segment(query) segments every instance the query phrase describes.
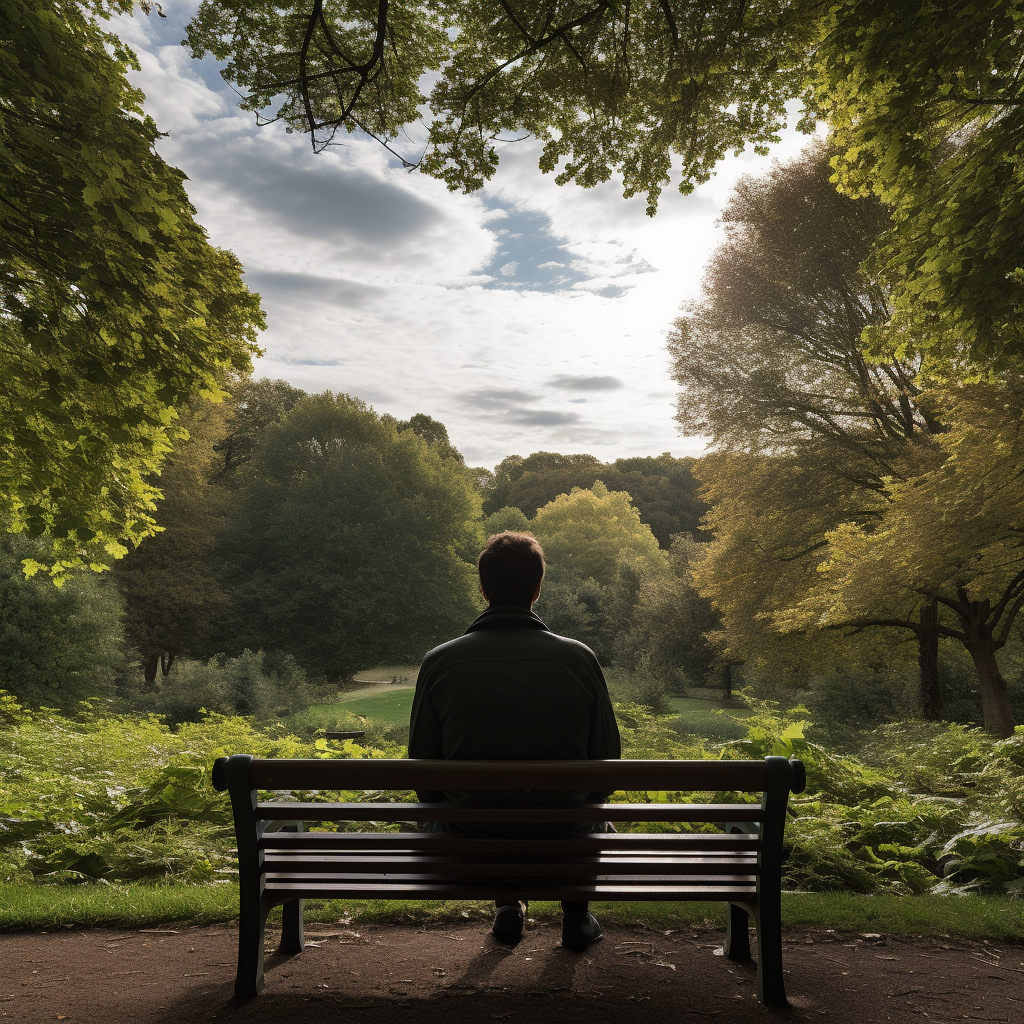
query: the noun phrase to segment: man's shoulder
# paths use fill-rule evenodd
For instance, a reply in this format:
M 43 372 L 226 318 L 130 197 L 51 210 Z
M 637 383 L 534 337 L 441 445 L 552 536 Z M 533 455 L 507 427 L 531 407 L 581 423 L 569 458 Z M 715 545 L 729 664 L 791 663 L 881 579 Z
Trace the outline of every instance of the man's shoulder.
M 580 641 L 545 630 L 497 630 L 468 633 L 455 638 L 434 648 L 425 655 L 422 666 L 476 660 L 482 658 L 507 656 L 512 651 L 517 658 L 529 659 L 536 658 L 563 660 L 592 666 L 597 665 L 596 656 L 588 646 Z

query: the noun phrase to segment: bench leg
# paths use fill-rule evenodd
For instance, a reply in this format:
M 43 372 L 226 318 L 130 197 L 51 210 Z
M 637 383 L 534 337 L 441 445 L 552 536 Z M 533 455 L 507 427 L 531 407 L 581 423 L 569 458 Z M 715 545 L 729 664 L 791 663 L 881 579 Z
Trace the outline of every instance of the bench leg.
M 783 972 L 781 914 L 781 903 L 780 894 L 767 894 L 763 892 L 755 911 L 755 919 L 758 945 L 757 968 L 757 992 L 759 1000 L 765 1005 L 785 1005 L 787 1002 Z
M 724 953 L 727 958 L 734 961 L 745 961 L 751 959 L 749 936 L 749 916 L 746 910 L 739 905 L 730 903 L 728 909 L 727 935 L 724 945 Z
M 247 900 L 243 899 L 240 904 L 238 962 L 234 992 L 238 999 L 245 1000 L 255 997 L 264 989 L 264 934 L 267 917 L 271 908 L 260 900 Z
M 302 952 L 304 947 L 303 900 L 292 900 L 282 905 L 282 935 L 278 952 L 284 955 L 294 955 Z

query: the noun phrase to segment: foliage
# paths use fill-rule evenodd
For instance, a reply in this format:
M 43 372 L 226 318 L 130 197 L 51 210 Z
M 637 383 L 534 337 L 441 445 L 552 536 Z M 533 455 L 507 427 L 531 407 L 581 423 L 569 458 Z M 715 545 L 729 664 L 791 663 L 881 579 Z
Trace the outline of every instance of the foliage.
M 637 704 L 616 703 L 624 754 L 628 758 L 759 758 L 769 754 L 800 757 L 807 767 L 808 791 L 793 798 L 786 832 L 790 853 L 785 868 L 786 885 L 791 889 L 872 893 L 974 891 L 1020 893 L 1024 870 L 1024 732 L 999 742 L 974 730 L 921 723 L 889 724 L 869 734 L 861 756 L 841 755 L 808 738 L 813 729 L 802 708 L 783 713 L 775 704 L 753 701 L 744 739 L 719 744 L 674 729 L 671 720 Z M 239 752 L 278 757 L 401 756 L 404 750 L 383 734 L 333 748 L 323 738 L 297 739 L 278 726 L 255 727 L 250 719 L 213 715 L 172 732 L 157 719 L 112 715 L 87 704 L 76 720 L 22 710 L 13 699 L 0 695 L 0 766 L 6 781 L 0 800 L 0 876 L 56 881 L 158 879 L 207 880 L 230 877 L 232 836 L 228 801 L 209 786 L 209 767 L 217 756 Z M 733 794 L 664 793 L 657 800 L 735 799 Z M 619 794 L 616 799 L 640 799 L 639 794 Z
M 110 581 L 80 571 L 58 589 L 48 577 L 25 578 L 21 562 L 28 557 L 45 561 L 48 555 L 43 542 L 0 533 L 0 685 L 27 705 L 73 709 L 83 698 L 112 693 L 116 681 L 126 666 L 122 602 Z
M 515 455 L 508 456 L 499 464 L 483 489 L 485 514 L 494 515 L 508 507 L 519 509 L 527 519 L 533 517 L 538 509 L 576 487 L 590 489 L 599 479 L 611 490 L 628 492 L 639 512 L 641 522 L 648 525 L 662 547 L 667 548 L 674 533 L 697 531 L 705 507 L 697 494 L 697 485 L 691 471 L 693 459 L 674 458 L 668 452 L 656 457 L 621 458 L 605 465 L 591 455 L 564 455 L 547 452 L 537 452 L 525 458 Z
M 599 480 L 589 489 L 573 488 L 572 493 L 561 495 L 537 511 L 532 523 L 534 533 L 543 546 L 551 571 L 571 573 L 583 579 L 593 579 L 603 587 L 612 582 L 619 558 L 628 555 L 659 565 L 663 557 L 649 528 L 642 523 L 628 493 L 611 491 Z
M 475 575 L 470 561 L 480 549 L 479 500 L 462 464 L 444 459 L 411 430 L 398 432 L 394 420 L 379 416 L 357 399 L 327 393 L 302 399 L 279 423 L 268 427 L 252 461 L 244 469 L 225 538 L 230 590 L 240 617 L 237 645 L 291 654 L 305 670 L 337 682 L 357 668 L 389 658 L 419 659 L 426 649 L 462 630 L 478 605 Z
M 619 616 L 624 625 L 617 638 L 616 651 L 618 661 L 662 681 L 673 693 L 682 694 L 688 685 L 703 686 L 717 661 L 717 651 L 710 638 L 720 626 L 720 617 L 709 601 L 698 593 L 693 580 L 693 568 L 705 555 L 706 545 L 695 542 L 688 534 L 674 536 L 667 558 L 667 571 L 647 574 L 641 581 L 631 603 L 628 615 Z
M 883 477 L 898 474 L 907 440 L 936 431 L 935 415 L 919 401 L 918 362 L 887 354 L 879 361 L 867 360 L 861 348 L 864 329 L 885 323 L 889 315 L 888 290 L 862 267 L 872 245 L 890 222 L 885 208 L 875 199 L 854 200 L 838 193 L 829 181 L 829 149 L 821 142 L 812 144 L 797 158 L 759 177 L 747 176 L 739 180 L 722 214 L 726 238 L 713 255 L 699 300 L 685 305 L 669 340 L 674 376 L 681 389 L 676 419 L 688 435 L 711 437 L 714 448 L 792 454 L 808 447 L 833 450 L 843 457 L 842 471 L 867 488 L 877 487 Z
M 331 750 L 323 739 L 300 741 L 276 725 L 257 727 L 247 718 L 210 715 L 173 732 L 156 717 L 143 718 L 106 713 L 100 702 L 83 703 L 76 720 L 45 712 L 30 714 L 6 701 L 5 714 L 13 722 L 0 739 L 0 766 L 6 783 L 0 797 L 0 877 L 58 881 L 161 879 L 208 882 L 230 877 L 234 870 L 233 833 L 229 801 L 210 786 L 210 769 L 216 757 L 243 752 L 265 757 L 397 756 L 393 745 L 380 749 L 348 742 L 343 750 Z
M 57 578 L 83 564 L 97 565 L 123 553 L 123 543 L 152 533 L 155 487 L 149 479 L 180 432 L 174 409 L 197 393 L 217 397 L 224 372 L 248 368 L 262 320 L 257 298 L 242 285 L 237 259 L 210 245 L 186 197 L 182 175 L 155 154 L 156 126 L 142 111 L 142 95 L 127 83 L 126 72 L 138 63 L 116 36 L 100 29 L 96 17 L 131 8 L 127 0 L 9 0 L 0 14 L 0 334 L 0 439 L 5 455 L 0 470 L 0 526 L 8 532 L 48 533 L 53 542 L 45 561 Z
M 526 515 L 519 508 L 506 506 L 485 517 L 483 522 L 484 534 L 489 537 L 493 535 L 507 531 L 520 532 L 529 532 L 530 524 Z
M 211 478 L 215 481 L 229 487 L 235 483 L 237 470 L 251 459 L 265 429 L 270 425 L 278 422 L 306 393 L 279 379 L 254 379 L 246 373 L 229 380 L 226 386 L 229 393 L 228 416 L 224 436 L 215 441 L 213 448 L 219 459 Z
M 460 452 L 450 443 L 447 429 L 444 424 L 425 414 L 419 413 L 414 415 L 407 421 L 399 421 L 396 428 L 400 431 L 410 430 L 425 441 L 429 446 L 433 448 L 442 459 L 455 461 L 460 464 L 464 464 L 464 459 Z
M 535 609 L 555 631 L 583 640 L 605 662 L 613 653 L 615 632 L 619 624 L 616 613 L 629 603 L 627 593 L 635 590 L 641 576 L 664 569 L 664 556 L 648 526 L 642 522 L 627 493 L 611 491 L 599 480 L 589 489 L 574 488 L 541 508 L 529 526 L 544 547 L 547 563 L 545 581 Z
M 182 410 L 181 421 L 188 431 L 187 438 L 178 442 L 166 460 L 159 478 L 162 496 L 154 513 L 161 532 L 144 540 L 115 565 L 113 576 L 125 600 L 127 637 L 143 667 L 147 683 L 154 684 L 159 663 L 166 674 L 177 657 L 205 658 L 215 654 L 222 638 L 231 603 L 220 582 L 217 570 L 217 547 L 228 495 L 223 488 L 211 482 L 218 460 L 215 448 L 226 432 L 227 404 L 199 401 Z
M 208 714 L 249 716 L 263 722 L 277 721 L 309 707 L 318 696 L 318 688 L 308 680 L 305 672 L 287 655 L 270 658 L 262 652 L 244 651 L 239 657 L 214 659 L 207 663 L 186 660 L 176 662 L 173 670 L 161 680 L 159 689 L 126 694 L 137 707 L 159 715 L 172 726 L 185 722 L 200 722 Z
M 1024 50 L 1024 7 L 1019 0 L 978 0 L 950 5 L 921 0 L 893 4 L 883 0 L 845 0 L 824 7 L 811 79 L 818 111 L 829 121 L 836 150 L 835 167 L 838 186 L 850 195 L 875 195 L 891 208 L 893 222 L 872 262 L 891 286 L 892 322 L 868 335 L 876 348 L 890 350 L 895 343 L 927 355 L 930 363 L 947 373 L 960 374 L 966 357 L 976 364 L 1019 365 L 1022 291 L 1020 209 L 1024 194 L 1020 149 L 1024 112 L 1020 104 L 1018 71 Z
M 939 633 L 961 642 L 971 655 L 978 671 L 986 728 L 1006 737 L 1014 730 L 1006 687 L 994 655 L 1006 643 L 1024 598 L 1024 548 L 1021 543 L 1024 452 L 1020 426 L 1024 405 L 1024 381 L 1006 374 L 1001 380 L 936 390 L 948 412 L 950 428 L 937 439 L 945 458 L 906 481 L 887 481 L 885 512 L 869 527 L 845 522 L 830 533 L 828 559 L 822 567 L 819 584 L 779 623 L 797 627 L 806 622 L 894 622 L 904 618 L 922 593 L 934 595 L 955 621 L 939 623 Z
M 498 167 L 496 140 L 511 133 L 531 133 L 545 142 L 539 166 L 548 173 L 565 161 L 557 180 L 589 187 L 620 173 L 625 195 L 647 194 L 650 214 L 669 175 L 673 153 L 682 157 L 682 192 L 707 179 L 725 152 L 774 141 L 785 120 L 785 101 L 802 92 L 807 51 L 817 23 L 812 4 L 766 0 L 756 4 L 683 0 L 621 5 L 600 0 L 541 0 L 496 6 L 485 1 L 365 4 L 335 0 L 317 6 L 312 16 L 306 4 L 243 4 L 237 0 L 205 0 L 189 29 L 188 41 L 195 57 L 209 52 L 227 64 L 223 75 L 248 93 L 247 106 L 258 112 L 284 96 L 277 113 L 292 127 L 313 133 L 315 148 L 328 144 L 341 126 L 391 140 L 420 116 L 418 83 L 425 72 L 441 70 L 431 95 L 430 145 L 419 166 L 456 188 L 479 189 Z

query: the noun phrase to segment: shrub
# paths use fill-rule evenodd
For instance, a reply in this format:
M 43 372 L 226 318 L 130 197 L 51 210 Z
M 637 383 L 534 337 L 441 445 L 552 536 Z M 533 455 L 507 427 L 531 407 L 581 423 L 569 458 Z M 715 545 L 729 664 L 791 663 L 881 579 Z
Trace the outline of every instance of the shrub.
M 319 696 L 318 688 L 310 683 L 305 673 L 289 655 L 278 655 L 272 660 L 262 652 L 246 651 L 234 658 L 221 658 L 208 663 L 179 661 L 155 692 L 134 691 L 133 702 L 137 708 L 159 714 L 171 725 L 201 721 L 207 713 L 249 716 L 261 721 L 275 721 L 309 707 Z

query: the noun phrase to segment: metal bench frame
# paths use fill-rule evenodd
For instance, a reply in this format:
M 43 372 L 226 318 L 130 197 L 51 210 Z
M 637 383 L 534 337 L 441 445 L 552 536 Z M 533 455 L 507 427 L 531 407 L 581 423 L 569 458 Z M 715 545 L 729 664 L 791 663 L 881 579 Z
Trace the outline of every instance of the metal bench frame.
M 769 756 L 763 760 L 463 761 L 357 759 L 317 760 L 257 759 L 245 754 L 217 760 L 213 770 L 213 786 L 230 794 L 237 840 L 240 899 L 237 997 L 250 999 L 263 989 L 264 930 L 271 908 L 283 904 L 282 954 L 296 954 L 303 949 L 303 901 L 308 898 L 344 899 L 725 900 L 729 907 L 725 955 L 732 960 L 750 959 L 748 924 L 753 917 L 758 942 L 757 995 L 764 1005 L 786 1003 L 782 964 L 781 885 L 784 828 L 789 794 L 803 792 L 806 777 L 801 761 Z M 574 822 L 585 821 L 711 823 L 723 832 L 583 834 L 553 838 L 469 837 L 442 833 L 307 832 L 305 821 L 424 822 Z M 489 791 L 611 792 L 744 792 L 761 794 L 760 804 L 612 803 L 608 804 L 484 803 Z M 260 801 L 259 792 L 296 790 L 482 791 L 480 804 Z

